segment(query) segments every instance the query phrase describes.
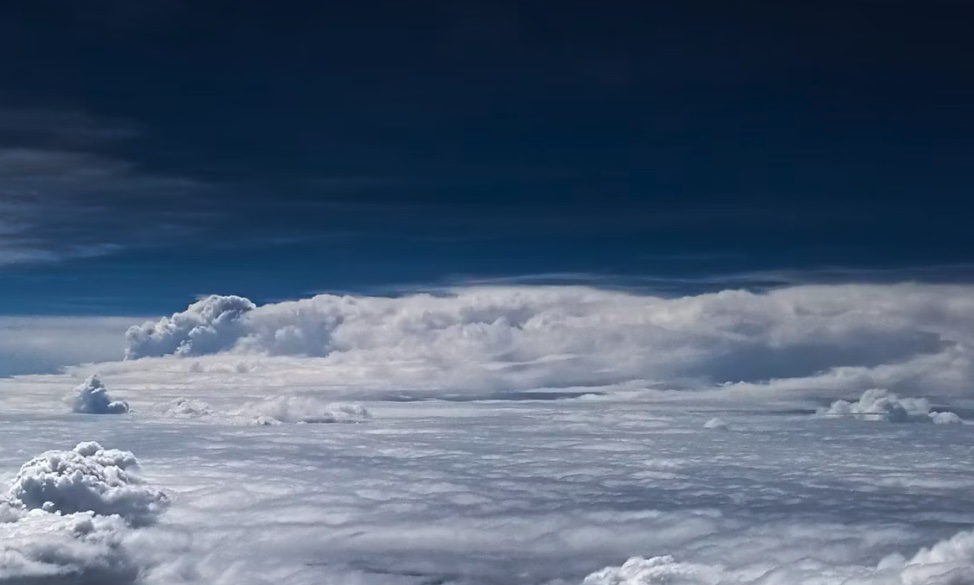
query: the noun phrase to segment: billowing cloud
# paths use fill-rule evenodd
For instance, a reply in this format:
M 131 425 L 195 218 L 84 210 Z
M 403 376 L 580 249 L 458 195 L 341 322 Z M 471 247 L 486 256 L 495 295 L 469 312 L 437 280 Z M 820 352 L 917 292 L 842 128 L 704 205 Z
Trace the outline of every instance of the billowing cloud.
M 96 442 L 84 442 L 69 451 L 49 451 L 25 463 L 15 477 L 6 494 L 5 501 L 28 510 L 40 509 L 46 512 L 65 514 L 89 512 L 99 515 L 116 515 L 133 524 L 143 524 L 151 521 L 168 506 L 169 500 L 164 493 L 145 485 L 137 474 L 138 462 L 131 452 L 103 448 Z
M 73 412 L 87 414 L 123 414 L 129 412 L 129 407 L 126 402 L 119 400 L 113 400 L 109 395 L 104 385 L 97 376 L 91 375 L 82 384 L 75 388 L 74 395 L 68 397 L 68 402 Z
M 147 322 L 142 325 L 130 327 L 126 334 L 126 358 L 134 358 L 172 354 L 183 356 L 198 355 L 217 352 L 231 348 L 245 332 L 240 318 L 256 307 L 249 299 L 236 296 L 220 296 L 212 295 L 190 305 L 187 310 L 163 318 L 157 322 Z
M 145 485 L 136 474 L 137 462 L 132 453 L 102 448 L 98 443 L 86 442 L 69 451 L 49 451 L 23 465 L 6 492 L 0 495 L 0 584 L 48 583 L 55 585 L 71 583 L 117 585 L 134 583 L 143 568 L 131 549 L 128 540 L 135 527 L 150 523 L 169 506 L 169 499 L 161 492 Z
M 717 388 L 739 396 L 808 395 L 831 397 L 880 386 L 909 395 L 957 395 L 969 392 L 974 382 L 974 287 L 905 284 L 801 286 L 764 292 L 730 291 L 679 298 L 668 298 L 582 287 L 477 287 L 456 289 L 441 295 L 417 294 L 393 298 L 327 295 L 257 307 L 243 297 L 209 297 L 191 305 L 188 310 L 129 330 L 127 353 L 130 359 L 146 356 L 198 356 L 197 371 L 225 369 L 228 363 L 246 363 L 250 381 L 263 374 L 307 386 L 313 378 L 320 387 L 354 387 L 403 391 L 486 392 L 542 388 L 625 385 L 661 388 Z
M 870 420 L 877 420 L 900 423 L 905 422 L 932 422 L 938 424 L 955 424 L 963 422 L 959 416 L 952 412 L 942 412 L 932 411 L 929 401 L 924 398 L 917 398 L 901 397 L 884 389 L 869 389 L 855 402 L 840 400 L 833 402 L 829 408 L 820 410 L 819 414 L 823 416 L 846 416 L 859 419 Z

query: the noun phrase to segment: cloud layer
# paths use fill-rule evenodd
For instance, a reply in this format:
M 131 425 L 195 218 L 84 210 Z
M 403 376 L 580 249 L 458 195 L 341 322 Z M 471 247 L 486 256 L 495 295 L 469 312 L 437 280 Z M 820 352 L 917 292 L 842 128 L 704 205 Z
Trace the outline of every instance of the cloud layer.
M 826 397 L 881 387 L 909 395 L 964 395 L 974 386 L 974 286 L 901 285 L 798 286 L 761 293 L 731 291 L 678 298 L 666 298 L 577 287 L 493 287 L 456 289 L 441 295 L 418 294 L 394 298 L 321 295 L 309 299 L 258 306 L 243 298 L 211 296 L 170 317 L 129 329 L 127 357 L 199 357 L 198 371 L 217 370 L 232 360 L 246 371 L 273 370 L 290 382 L 315 369 L 320 385 L 394 390 L 503 391 L 541 388 L 635 384 L 663 388 L 717 388 L 741 395 L 812 395 Z

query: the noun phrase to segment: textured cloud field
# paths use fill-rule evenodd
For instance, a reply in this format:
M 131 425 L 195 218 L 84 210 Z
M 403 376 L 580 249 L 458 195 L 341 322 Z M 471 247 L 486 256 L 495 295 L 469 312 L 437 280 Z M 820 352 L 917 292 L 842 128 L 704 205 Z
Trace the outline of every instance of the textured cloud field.
M 799 287 L 760 294 L 732 291 L 677 300 L 570 287 L 469 289 L 399 298 L 329 296 L 259 307 L 238 297 L 210 297 L 169 318 L 135 325 L 119 343 L 119 361 L 68 367 L 64 372 L 0 379 L 0 584 L 268 584 L 779 585 L 974 585 L 974 438 L 970 418 L 974 287 L 902 285 Z M 103 416 L 112 402 L 128 405 L 124 416 Z

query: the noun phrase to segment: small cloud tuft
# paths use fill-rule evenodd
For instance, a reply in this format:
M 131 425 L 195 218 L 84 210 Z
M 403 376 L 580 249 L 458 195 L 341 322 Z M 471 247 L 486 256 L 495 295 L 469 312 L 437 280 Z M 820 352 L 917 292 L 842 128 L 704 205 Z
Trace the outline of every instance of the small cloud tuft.
M 73 412 L 88 414 L 124 414 L 129 412 L 129 406 L 126 402 L 112 399 L 109 395 L 104 385 L 97 376 L 93 375 L 86 379 L 84 383 L 75 388 L 75 394 L 67 399 Z

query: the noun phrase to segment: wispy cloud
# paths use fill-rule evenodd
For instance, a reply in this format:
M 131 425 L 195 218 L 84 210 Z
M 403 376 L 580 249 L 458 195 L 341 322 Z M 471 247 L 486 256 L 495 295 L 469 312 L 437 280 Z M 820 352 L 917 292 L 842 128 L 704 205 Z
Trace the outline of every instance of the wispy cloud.
M 205 186 L 195 179 L 151 171 L 135 161 L 109 153 L 119 142 L 137 137 L 137 127 L 112 120 L 103 121 L 79 112 L 29 109 L 0 109 L 0 265 L 34 262 L 50 262 L 70 258 L 95 256 L 117 251 L 126 245 L 154 238 L 166 232 L 175 223 L 183 223 L 168 210 L 172 198 L 197 193 Z

